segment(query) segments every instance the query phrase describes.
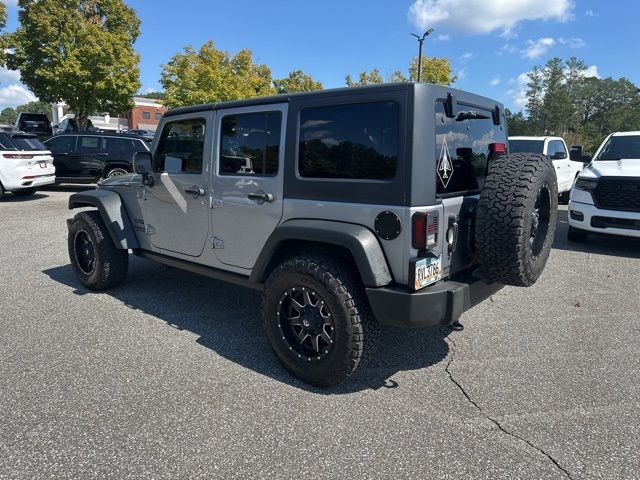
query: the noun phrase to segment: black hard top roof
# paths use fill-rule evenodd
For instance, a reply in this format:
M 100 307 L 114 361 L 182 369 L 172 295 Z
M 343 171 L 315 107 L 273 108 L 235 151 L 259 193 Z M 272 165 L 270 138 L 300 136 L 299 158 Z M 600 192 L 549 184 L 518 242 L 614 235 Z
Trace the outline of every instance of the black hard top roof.
M 287 103 L 293 100 L 320 98 L 330 96 L 338 96 L 387 91 L 396 90 L 408 90 L 414 86 L 414 82 L 403 82 L 401 83 L 390 83 L 371 85 L 359 87 L 347 87 L 306 92 L 285 94 L 222 102 L 189 106 L 172 109 L 166 112 L 164 116 L 171 116 L 204 111 L 247 106 L 266 105 L 280 103 Z

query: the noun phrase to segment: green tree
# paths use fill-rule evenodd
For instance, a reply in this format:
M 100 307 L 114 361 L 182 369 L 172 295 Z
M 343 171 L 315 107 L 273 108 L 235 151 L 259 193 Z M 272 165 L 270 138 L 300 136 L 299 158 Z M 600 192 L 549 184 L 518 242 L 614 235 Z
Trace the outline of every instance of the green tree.
M 164 92 L 159 92 L 156 91 L 152 92 L 148 92 L 143 94 L 139 94 L 136 96 L 140 97 L 157 100 L 162 100 L 166 97 L 165 96 Z
M 41 113 L 46 114 L 50 121 L 52 117 L 52 109 L 51 104 L 41 101 L 34 101 L 19 106 L 15 108 L 16 114 L 25 112 L 28 113 Z
M 4 66 L 6 61 L 6 55 L 5 50 L 7 46 L 6 38 L 6 34 L 0 34 L 0 65 Z M 7 11 L 6 4 L 0 1 L 0 32 L 2 32 L 6 26 L 7 16 Z
M 442 57 L 430 57 L 422 56 L 421 63 L 421 82 L 443 85 L 451 85 L 456 81 L 457 77 L 452 74 L 452 69 L 449 59 Z M 413 81 L 417 81 L 418 60 L 417 56 L 412 59 L 409 69 L 410 77 Z
M 452 75 L 452 69 L 448 59 L 439 57 L 430 57 L 422 56 L 422 64 L 421 81 L 427 83 L 431 83 L 443 85 L 450 85 L 456 81 L 456 77 Z M 350 74 L 345 77 L 345 81 L 348 86 L 360 86 L 384 83 L 385 80 L 377 67 L 372 70 L 360 72 L 356 81 Z M 409 66 L 408 73 L 408 77 L 400 70 L 395 71 L 387 78 L 386 82 L 405 82 L 417 79 L 418 58 L 414 57 Z
M 361 86 L 373 84 L 380 84 L 385 82 L 380 72 L 376 67 L 372 71 L 364 71 L 359 74 L 358 80 L 353 80 L 350 74 L 345 76 L 345 82 L 347 86 Z
M 10 107 L 8 107 L 3 109 L 0 113 L 0 124 L 7 125 L 14 124 L 17 117 L 17 115 L 16 110 Z
M 520 111 L 516 113 L 511 112 L 508 108 L 505 108 L 505 113 L 507 120 L 508 130 L 509 136 L 527 135 L 531 135 L 531 127 L 529 119 L 525 117 L 524 113 Z
M 139 72 L 139 56 L 132 47 L 140 32 L 140 22 L 134 10 L 126 5 L 123 0 L 18 0 L 20 25 L 17 31 L 7 37 L 13 50 L 8 55 L 7 63 L 10 68 L 20 70 L 21 80 L 41 101 L 52 102 L 65 101 L 76 114 L 81 129 L 86 128 L 88 116 L 97 111 L 122 112 L 132 107 L 132 96 L 140 89 Z
M 526 98 L 526 110 L 529 116 L 529 119 L 533 135 L 539 135 L 544 134 L 545 128 L 545 121 L 543 107 L 544 94 L 543 81 L 543 73 L 541 69 L 536 66 L 528 73 L 528 80 Z
M 272 81 L 270 68 L 266 65 L 253 63 L 251 49 L 242 49 L 234 56 L 227 51 L 218 50 L 212 41 L 208 41 L 197 52 L 192 46 L 187 46 L 182 53 L 175 54 L 162 68 L 160 82 L 165 92 L 164 104 L 169 108 L 202 103 L 215 102 L 271 95 L 275 93 Z
M 272 80 L 277 93 L 281 94 L 286 93 L 304 92 L 323 89 L 323 85 L 320 81 L 315 81 L 309 74 L 305 74 L 302 70 L 294 70 L 285 78 Z

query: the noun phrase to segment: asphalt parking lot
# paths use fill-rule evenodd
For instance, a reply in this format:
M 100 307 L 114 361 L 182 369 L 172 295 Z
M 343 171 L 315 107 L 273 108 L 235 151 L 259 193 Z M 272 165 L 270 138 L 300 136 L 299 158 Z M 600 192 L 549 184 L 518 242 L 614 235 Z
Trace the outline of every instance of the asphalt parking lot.
M 640 468 L 640 240 L 596 236 L 580 247 L 566 243 L 566 206 L 561 209 L 556 241 L 545 273 L 532 289 L 507 288 L 463 316 L 464 331 L 432 330 L 384 330 L 376 361 L 341 387 L 329 390 L 313 389 L 285 374 L 270 350 L 262 330 L 259 293 L 134 258 L 125 284 L 112 291 L 96 294 L 83 289 L 73 276 L 66 249 L 66 201 L 73 188 L 52 188 L 28 199 L 7 195 L 0 204 L 0 478 L 227 478 L 638 479 Z

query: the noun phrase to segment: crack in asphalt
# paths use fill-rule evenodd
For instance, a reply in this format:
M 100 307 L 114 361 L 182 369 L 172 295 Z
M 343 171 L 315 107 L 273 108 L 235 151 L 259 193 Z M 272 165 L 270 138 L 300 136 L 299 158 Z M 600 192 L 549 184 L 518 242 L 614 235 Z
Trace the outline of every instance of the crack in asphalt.
M 570 473 L 551 455 L 542 448 L 534 444 L 530 441 L 508 430 L 497 420 L 486 413 L 484 411 L 476 401 L 474 401 L 464 388 L 454 377 L 450 370 L 452 364 L 456 353 L 456 342 L 449 336 L 445 339 L 450 346 L 451 351 L 445 369 L 448 376 L 451 381 L 460 391 L 471 405 L 484 417 L 496 426 L 502 432 L 508 436 L 517 439 L 546 457 L 560 471 L 568 478 L 572 479 Z

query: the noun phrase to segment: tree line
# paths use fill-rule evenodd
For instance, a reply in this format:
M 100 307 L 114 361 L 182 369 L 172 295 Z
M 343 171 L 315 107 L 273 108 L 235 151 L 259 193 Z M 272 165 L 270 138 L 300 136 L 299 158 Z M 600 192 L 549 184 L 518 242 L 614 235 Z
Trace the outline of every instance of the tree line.
M 514 113 L 507 110 L 509 135 L 553 135 L 562 136 L 570 145 L 584 145 L 585 151 L 594 152 L 608 134 L 615 131 L 640 130 L 640 88 L 624 77 L 618 79 L 590 76 L 586 63 L 574 57 L 565 61 L 558 57 L 550 59 L 544 66 L 536 66 L 528 74 L 525 111 Z
M 0 65 L 20 72 L 21 80 L 43 103 L 65 102 L 76 115 L 80 128 L 86 127 L 88 116 L 100 111 L 123 112 L 133 107 L 132 97 L 141 89 L 139 55 L 133 47 L 140 34 L 141 23 L 134 9 L 121 0 L 19 0 L 19 26 L 15 32 L 0 34 Z M 167 107 L 177 107 L 191 104 L 323 89 L 322 83 L 301 70 L 294 70 L 283 78 L 273 78 L 270 66 L 253 62 L 252 50 L 244 49 L 235 54 L 217 49 L 213 42 L 207 42 L 197 50 L 190 46 L 173 56 L 163 65 L 160 82 L 165 91 L 160 94 Z M 418 61 L 415 57 L 406 72 L 398 70 L 385 79 L 378 69 L 362 72 L 355 79 L 347 75 L 344 83 L 350 86 L 415 79 Z M 422 57 L 423 80 L 434 83 L 451 84 L 455 79 L 451 73 L 451 65 L 447 59 Z M 6 5 L 0 2 L 0 33 L 6 25 Z M 5 110 L 2 121 L 10 120 L 18 109 Z

